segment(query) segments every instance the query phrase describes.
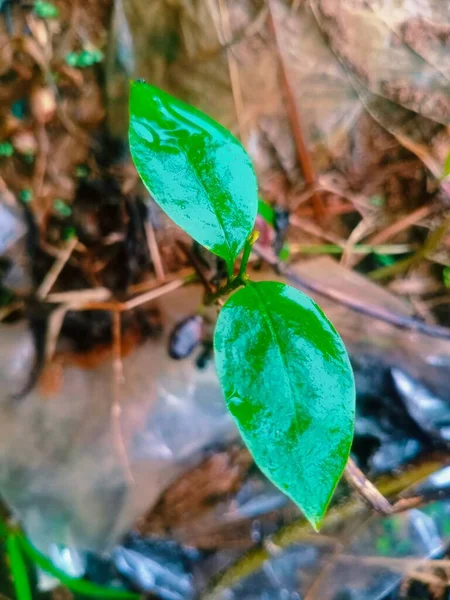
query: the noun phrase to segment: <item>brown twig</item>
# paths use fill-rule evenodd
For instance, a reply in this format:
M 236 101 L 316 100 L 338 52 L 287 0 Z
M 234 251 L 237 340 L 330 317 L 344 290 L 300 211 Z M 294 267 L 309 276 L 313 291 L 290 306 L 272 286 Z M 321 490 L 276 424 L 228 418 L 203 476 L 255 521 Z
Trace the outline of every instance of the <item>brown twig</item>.
M 291 214 L 289 222 L 291 226 L 295 227 L 311 235 L 313 235 L 326 240 L 330 242 L 338 245 L 345 248 L 346 241 L 333 233 L 324 231 L 320 226 L 313 222 L 305 219 L 300 218 L 296 215 Z
M 36 293 L 37 299 L 44 300 L 57 280 L 64 267 L 72 254 L 77 244 L 77 238 L 73 238 L 67 242 L 66 247 L 62 250 L 43 280 Z
M 163 285 L 159 285 L 142 294 L 124 302 L 108 301 L 110 294 L 109 290 L 102 288 L 49 294 L 45 301 L 52 303 L 76 303 L 76 310 L 108 310 L 116 312 L 125 312 L 164 295 L 181 287 L 193 279 L 193 275 L 187 275 L 186 277 L 173 280 Z
M 130 310 L 173 291 L 180 288 L 186 284 L 186 279 L 178 279 L 173 281 L 159 287 L 155 289 L 140 295 L 135 298 L 129 300 L 122 303 L 119 310 L 124 311 Z
M 55 309 L 51 314 L 48 321 L 45 346 L 45 362 L 48 364 L 52 359 L 55 353 L 57 343 L 59 336 L 66 314 L 71 308 L 71 304 L 63 304 Z
M 417 209 L 406 216 L 402 219 L 397 220 L 385 229 L 371 237 L 368 241 L 369 244 L 376 245 L 385 243 L 406 229 L 416 224 L 436 211 L 436 205 L 426 205 Z
M 281 85 L 286 101 L 286 107 L 293 134 L 297 155 L 303 174 L 307 186 L 316 186 L 317 178 L 313 162 L 304 137 L 301 120 L 290 84 L 289 78 L 285 63 L 281 49 L 272 10 L 271 1 L 269 0 L 268 5 L 269 9 L 268 16 L 269 26 L 275 41 L 278 51 L 281 75 Z M 321 195 L 315 191 L 311 196 L 315 218 L 320 223 L 324 223 L 326 216 L 326 209 Z
M 378 513 L 388 515 L 392 513 L 393 509 L 392 505 L 389 502 L 367 478 L 361 470 L 356 465 L 352 458 L 349 458 L 344 473 L 345 480 L 363 499 L 368 505 Z
M 90 303 L 97 303 L 106 301 L 107 299 L 111 297 L 111 292 L 106 288 L 101 288 L 97 288 L 80 290 L 54 293 L 51 293 L 45 298 L 46 302 L 58 304 L 70 304 L 75 303 L 80 306 Z
M 151 222 L 147 221 L 145 225 L 145 231 L 150 255 L 155 271 L 156 277 L 159 282 L 163 282 L 165 279 L 165 274 L 163 265 L 153 226 Z
M 354 311 L 388 323 L 398 328 L 416 331 L 435 338 L 450 339 L 450 328 L 437 325 L 430 325 L 419 320 L 402 314 L 396 313 L 382 306 L 377 306 L 362 302 L 353 296 L 350 296 L 336 289 L 331 289 L 325 284 L 295 273 L 284 264 L 279 261 L 272 251 L 268 248 L 255 244 L 254 250 L 260 257 L 271 265 L 293 283 L 323 296 L 347 307 Z

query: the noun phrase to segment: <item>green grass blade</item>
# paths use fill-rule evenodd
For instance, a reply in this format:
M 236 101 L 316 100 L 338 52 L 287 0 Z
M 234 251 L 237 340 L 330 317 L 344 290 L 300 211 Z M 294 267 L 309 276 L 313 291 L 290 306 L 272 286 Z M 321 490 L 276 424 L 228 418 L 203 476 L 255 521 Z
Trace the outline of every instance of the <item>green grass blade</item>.
M 32 600 L 32 596 L 26 567 L 21 550 L 20 543 L 20 537 L 15 533 L 10 533 L 6 541 L 7 553 L 9 558 L 11 573 L 16 593 L 17 600 Z
M 101 586 L 79 578 L 73 578 L 69 576 L 61 570 L 54 566 L 50 559 L 41 553 L 25 538 L 21 538 L 21 544 L 24 551 L 31 560 L 43 570 L 56 578 L 65 586 L 73 592 L 92 598 L 104 598 L 110 600 L 137 600 L 141 596 L 132 592 Z

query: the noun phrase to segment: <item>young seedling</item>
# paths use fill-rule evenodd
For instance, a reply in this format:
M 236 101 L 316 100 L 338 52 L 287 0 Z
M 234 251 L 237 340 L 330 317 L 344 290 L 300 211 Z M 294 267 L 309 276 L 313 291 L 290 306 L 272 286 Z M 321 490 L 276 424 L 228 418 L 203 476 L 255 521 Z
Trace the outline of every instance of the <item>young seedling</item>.
M 129 139 L 132 157 L 138 173 L 152 196 L 165 212 L 196 241 L 227 262 L 228 282 L 207 300 L 211 302 L 229 296 L 219 314 L 214 337 L 216 369 L 228 408 L 257 464 L 270 480 L 297 503 L 314 528 L 319 528 L 334 490 L 347 462 L 353 435 L 355 394 L 353 374 L 343 342 L 320 308 L 307 296 L 295 288 L 279 282 L 251 282 L 246 271 L 248 258 L 257 234 L 252 234 L 258 207 L 257 181 L 250 159 L 243 147 L 226 129 L 200 111 L 139 80 L 131 84 Z M 243 249 L 243 255 L 239 269 L 235 269 L 235 262 Z

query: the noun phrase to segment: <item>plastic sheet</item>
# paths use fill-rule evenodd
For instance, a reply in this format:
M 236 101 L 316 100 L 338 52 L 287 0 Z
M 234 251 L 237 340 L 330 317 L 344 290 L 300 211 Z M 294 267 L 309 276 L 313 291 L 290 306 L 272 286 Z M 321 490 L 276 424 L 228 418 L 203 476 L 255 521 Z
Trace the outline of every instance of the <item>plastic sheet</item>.
M 138 590 L 156 594 L 164 600 L 188 600 L 194 597 L 195 593 L 193 577 L 191 573 L 193 563 L 199 560 L 200 554 L 194 550 L 185 549 L 173 542 L 154 539 L 141 540 L 137 538 L 131 538 L 126 544 L 115 549 L 112 555 L 112 560 L 119 573 Z
M 46 397 L 36 387 L 24 400 L 13 402 L 10 395 L 23 386 L 33 361 L 34 349 L 31 337 L 24 323 L 1 327 L 0 370 L 0 492 L 19 517 L 32 541 L 46 554 L 53 543 L 99 551 L 107 550 L 129 529 L 136 518 L 155 503 L 162 491 L 181 471 L 199 460 L 203 449 L 236 437 L 237 433 L 226 410 L 212 366 L 202 370 L 195 368 L 195 356 L 183 362 L 172 361 L 167 355 L 167 337 L 144 344 L 124 360 L 125 381 L 120 390 L 121 415 L 120 428 L 133 478 L 130 482 L 114 433 L 112 418 L 112 365 L 108 360 L 94 371 L 69 367 L 64 370 L 64 386 L 56 396 Z M 165 297 L 161 306 L 168 333 L 189 309 L 195 313 L 200 297 L 200 289 L 191 287 Z
M 237 438 L 237 433 L 226 411 L 212 365 L 202 371 L 195 366 L 196 354 L 183 361 L 170 360 L 167 353 L 167 338 L 175 323 L 196 312 L 200 299 L 199 287 L 189 287 L 164 297 L 161 307 L 166 327 L 163 339 L 148 342 L 124 359 L 125 381 L 120 396 L 122 411 L 120 424 L 134 481 L 129 482 L 112 433 L 112 365 L 107 361 L 94 371 L 65 368 L 63 390 L 55 397 L 42 397 L 38 388 L 19 403 L 11 403 L 11 394 L 21 388 L 31 367 L 34 351 L 31 336 L 23 324 L 1 326 L 0 379 L 2 394 L 0 409 L 0 492 L 17 513 L 34 543 L 46 553 L 53 543 L 100 551 L 111 548 L 139 516 L 155 504 L 164 490 L 178 475 L 201 459 L 203 449 Z M 435 448 L 447 436 L 450 381 L 450 342 L 396 329 L 386 323 L 361 315 L 326 299 L 316 297 L 343 336 L 353 360 L 358 391 L 355 451 L 363 466 L 373 473 L 397 467 L 425 449 Z M 214 524 L 222 526 L 224 522 L 254 518 L 282 507 L 284 498 L 272 488 L 266 488 L 256 481 L 240 491 L 238 503 L 219 506 L 209 514 L 207 522 L 190 523 L 179 531 L 181 541 L 209 531 Z M 366 294 L 372 303 L 408 313 L 408 307 L 385 291 L 353 272 L 342 270 L 332 260 L 318 259 L 297 267 L 297 272 L 327 284 L 332 288 L 362 298 Z M 433 403 L 421 402 L 424 389 Z M 415 410 L 407 411 L 407 401 L 413 402 Z M 399 383 L 408 381 L 409 391 Z

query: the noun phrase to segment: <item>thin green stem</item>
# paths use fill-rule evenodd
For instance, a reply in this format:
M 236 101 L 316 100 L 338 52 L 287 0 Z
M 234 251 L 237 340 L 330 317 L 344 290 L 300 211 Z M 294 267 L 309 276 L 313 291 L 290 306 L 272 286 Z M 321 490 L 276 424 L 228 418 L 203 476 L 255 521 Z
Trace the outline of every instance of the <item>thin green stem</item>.
M 226 263 L 228 279 L 231 280 L 234 274 L 234 261 L 225 261 Z
M 250 234 L 245 243 L 243 254 L 240 267 L 239 272 L 237 277 L 241 277 L 241 278 L 245 275 L 252 248 L 255 243 L 259 237 L 259 231 L 255 231 L 251 234 Z

